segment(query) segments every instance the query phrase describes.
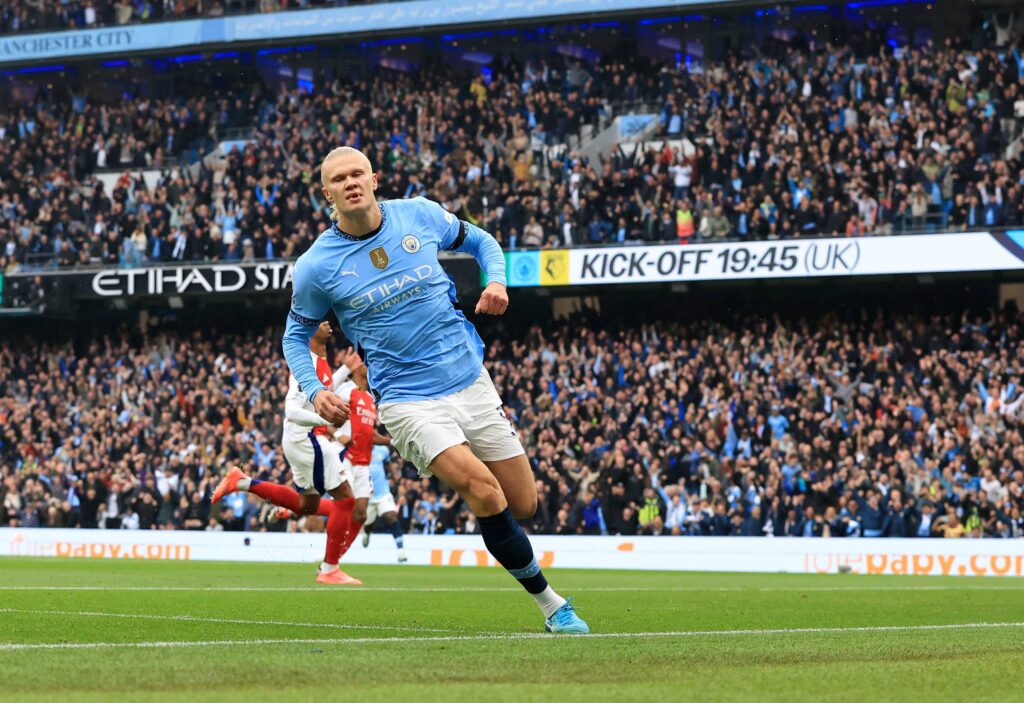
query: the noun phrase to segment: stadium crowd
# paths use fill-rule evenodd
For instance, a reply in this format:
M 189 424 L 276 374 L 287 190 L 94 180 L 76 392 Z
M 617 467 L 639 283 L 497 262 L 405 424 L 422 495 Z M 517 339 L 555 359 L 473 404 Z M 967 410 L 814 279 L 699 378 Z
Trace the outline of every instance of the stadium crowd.
M 758 318 L 615 327 L 585 314 L 492 343 L 487 363 L 533 464 L 541 501 L 529 528 L 536 533 L 852 537 L 1024 537 L 1024 387 L 1024 316 L 1006 310 L 989 318 L 879 314 L 857 320 Z M 279 352 L 280 328 L 236 334 L 210 328 L 183 334 L 152 329 L 145 336 L 137 330 L 101 333 L 77 347 L 6 337 L 0 341 L 0 517 L 4 525 L 168 529 L 316 529 L 315 521 L 279 522 L 259 500 L 239 493 L 214 506 L 208 500 L 219 476 L 236 462 L 254 476 L 287 483 L 290 475 L 279 445 L 287 371 Z M 388 465 L 402 523 L 412 533 L 476 532 L 476 522 L 457 497 L 394 456 Z
M 587 121 L 595 123 L 605 98 L 615 95 L 614 86 L 634 81 L 647 64 L 638 59 L 635 65 L 610 62 L 589 73 L 570 61 L 509 70 L 486 85 L 479 76 L 461 84 L 458 73 L 440 69 L 411 76 L 382 70 L 366 80 L 328 82 L 329 89 L 312 95 L 299 91 L 261 95 L 260 84 L 242 84 L 221 92 L 198 83 L 188 101 L 126 100 L 110 107 L 76 99 L 72 104 L 13 109 L 0 114 L 0 268 L 47 262 L 53 265 L 136 265 L 142 261 L 221 260 L 286 257 L 301 254 L 328 220 L 318 181 L 319 161 L 332 145 L 341 141 L 365 149 L 382 171 L 382 194 L 398 198 L 429 191 L 455 210 L 468 212 L 470 192 L 478 205 L 487 196 L 511 199 L 510 184 L 527 176 L 528 161 L 522 150 L 545 129 L 550 129 L 552 144 L 565 144 Z M 244 126 L 253 128 L 253 138 L 221 159 L 199 162 L 191 168 L 176 168 L 181 157 L 211 149 L 219 136 Z M 110 193 L 92 173 L 107 168 L 124 169 Z M 163 169 L 165 175 L 153 190 L 138 173 L 141 168 Z M 543 124 L 528 137 L 527 123 L 538 120 Z M 612 87 L 594 88 L 598 78 Z
M 57 31 L 67 29 L 89 29 L 138 23 L 222 16 L 226 14 L 265 13 L 314 7 L 366 4 L 389 0 L 0 0 L 0 34 L 39 31 Z
M 139 99 L 107 104 L 41 91 L 34 105 L 8 105 L 0 114 L 0 269 L 34 265 L 137 265 L 145 261 L 222 260 L 295 256 L 305 249 L 327 221 L 317 182 L 319 158 L 340 142 L 364 149 L 379 170 L 382 197 L 428 196 L 494 233 L 505 248 L 604 243 L 888 234 L 920 229 L 1024 226 L 1024 163 L 1005 154 L 1024 123 L 1024 60 L 1018 48 L 973 50 L 947 42 L 894 53 L 878 36 L 859 57 L 844 46 L 767 45 L 756 58 L 733 56 L 695 72 L 655 66 L 636 52 L 610 55 L 594 65 L 559 56 L 524 62 L 505 54 L 495 58 L 490 80 L 427 60 L 415 74 L 380 68 L 364 78 L 336 79 L 317 75 L 313 92 L 242 83 L 221 92 L 198 80 L 178 102 Z M 639 107 L 657 115 L 658 140 L 644 149 L 624 143 L 590 161 L 580 156 L 581 137 L 626 110 Z M 248 144 L 220 159 L 179 170 L 171 165 L 196 159 L 231 129 L 253 128 Z M 110 193 L 92 173 L 105 168 L 124 172 Z M 159 184 L 150 189 L 138 173 L 143 167 L 163 171 Z

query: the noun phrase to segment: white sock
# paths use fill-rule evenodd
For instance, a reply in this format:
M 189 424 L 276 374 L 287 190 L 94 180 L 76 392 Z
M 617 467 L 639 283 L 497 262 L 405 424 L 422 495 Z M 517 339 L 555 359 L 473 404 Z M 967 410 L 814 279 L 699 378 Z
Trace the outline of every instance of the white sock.
M 250 488 L 252 479 L 250 477 L 246 477 L 238 480 L 236 487 L 236 491 L 248 492 L 249 488 Z
M 319 568 L 320 572 L 325 573 L 333 572 L 339 568 L 338 564 L 329 564 L 326 562 L 322 562 Z
M 550 617 L 551 615 L 566 603 L 566 600 L 559 595 L 549 586 L 545 590 L 537 594 L 531 594 L 538 606 L 541 610 L 546 618 Z

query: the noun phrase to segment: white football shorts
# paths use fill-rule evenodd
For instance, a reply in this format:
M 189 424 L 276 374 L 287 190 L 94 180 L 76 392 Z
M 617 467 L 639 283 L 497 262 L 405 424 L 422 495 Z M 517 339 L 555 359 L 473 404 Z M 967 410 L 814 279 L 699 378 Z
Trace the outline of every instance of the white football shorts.
M 372 498 L 373 492 L 372 482 L 370 474 L 370 467 L 367 465 L 353 465 L 346 457 L 342 462 L 343 469 L 350 478 L 353 495 L 356 499 L 365 498 Z
M 502 402 L 486 369 L 482 369 L 480 374 L 474 383 L 461 391 L 436 399 L 379 404 L 378 416 L 392 437 L 392 444 L 404 458 L 414 464 L 422 477 L 432 476 L 429 466 L 437 456 L 447 448 L 468 442 L 473 453 L 483 462 L 506 460 L 526 453 L 514 427 L 504 411 Z
M 322 435 L 315 435 L 311 433 L 300 440 L 287 434 L 283 437 L 282 444 L 285 456 L 291 468 L 293 481 L 302 493 L 322 495 L 336 488 L 349 479 L 339 455 L 342 448 L 340 444 Z
M 372 500 L 368 503 L 367 512 L 366 524 L 371 525 L 375 522 L 377 518 L 386 514 L 393 512 L 397 513 L 397 507 L 393 495 L 389 493 L 387 495 L 376 500 Z

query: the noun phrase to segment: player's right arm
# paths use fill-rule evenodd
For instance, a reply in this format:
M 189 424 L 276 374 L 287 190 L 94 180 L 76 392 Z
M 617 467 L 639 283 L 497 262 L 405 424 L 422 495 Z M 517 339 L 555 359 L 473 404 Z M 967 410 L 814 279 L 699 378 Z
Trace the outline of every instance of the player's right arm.
M 357 352 L 350 346 L 343 356 L 339 355 L 342 359 L 343 363 L 333 375 L 333 388 L 340 389 L 342 384 L 350 381 L 356 385 L 360 390 L 368 391 L 368 375 L 366 366 Z
M 333 388 L 340 389 L 343 383 L 350 381 L 356 384 L 359 389 L 364 391 L 368 389 L 368 379 L 366 366 L 357 352 L 350 346 L 343 356 L 343 363 L 335 372 L 333 376 Z
M 351 419 L 344 424 L 343 426 L 337 427 L 333 433 L 334 439 L 343 446 L 348 446 L 352 440 L 352 428 Z
M 287 318 L 285 331 L 282 341 L 282 347 L 289 368 L 302 390 L 313 404 L 317 413 L 331 424 L 342 425 L 348 419 L 348 404 L 339 397 L 328 391 L 318 378 L 309 350 L 309 341 L 330 308 L 330 301 L 317 284 L 315 278 L 315 269 L 302 257 L 296 264 L 294 269 L 292 305 Z
M 311 427 L 329 425 L 330 423 L 321 417 L 315 412 L 305 409 L 303 399 L 289 396 L 286 400 L 285 405 L 285 418 L 296 425 L 307 427 Z
M 333 372 L 332 379 L 332 388 L 340 388 L 342 384 L 346 383 L 350 378 L 352 374 L 351 370 L 347 366 L 343 365 Z

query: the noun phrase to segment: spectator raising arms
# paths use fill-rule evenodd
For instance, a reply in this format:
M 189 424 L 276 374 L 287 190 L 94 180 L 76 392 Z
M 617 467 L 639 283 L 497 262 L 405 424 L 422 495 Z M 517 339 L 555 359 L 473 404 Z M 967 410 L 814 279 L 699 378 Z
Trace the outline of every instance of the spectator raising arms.
M 382 198 L 428 197 L 493 234 L 505 248 L 636 242 L 673 242 L 883 234 L 1024 225 L 1024 168 L 1010 145 L 1022 128 L 1014 106 L 1024 100 L 1024 88 L 1014 53 L 967 49 L 948 40 L 896 53 L 883 43 L 855 51 L 848 46 L 765 45 L 755 58 L 732 55 L 692 72 L 653 64 L 633 48 L 588 64 L 556 54 L 524 61 L 506 53 L 495 56 L 491 81 L 429 60 L 410 74 L 378 67 L 348 81 L 317 73 L 315 93 L 265 85 L 254 71 L 218 86 L 211 72 L 176 78 L 180 99 L 126 98 L 111 101 L 42 86 L 33 104 L 6 103 L 0 110 L 0 269 L 34 265 L 138 266 L 142 261 L 249 260 L 299 256 L 329 223 L 316 172 L 326 145 L 349 145 L 363 150 L 377 167 Z M 639 102 L 659 115 L 663 141 L 614 145 L 590 160 L 579 153 L 580 135 L 591 132 Z M 250 138 L 226 156 L 195 163 L 233 129 L 246 131 Z M 124 173 L 113 187 L 105 187 L 93 174 L 106 169 Z M 153 184 L 136 175 L 145 168 L 162 174 Z
M 526 448 L 541 499 L 528 528 L 547 533 L 869 537 L 1024 537 L 1024 386 L 1024 317 L 1006 312 L 988 319 L 889 315 L 856 321 L 740 318 L 726 325 L 712 321 L 619 327 L 584 316 L 492 342 L 488 367 Z M 74 349 L 23 338 L 0 340 L 0 517 L 5 525 L 213 529 L 286 529 L 243 495 L 211 507 L 208 499 L 220 474 L 239 461 L 250 475 L 283 483 L 288 475 L 277 432 L 288 374 L 275 344 L 281 330 L 228 333 L 211 327 L 189 334 L 105 334 Z M 474 532 L 477 522 L 457 497 L 392 456 L 386 467 L 396 489 L 397 513 L 406 531 L 418 533 Z

